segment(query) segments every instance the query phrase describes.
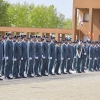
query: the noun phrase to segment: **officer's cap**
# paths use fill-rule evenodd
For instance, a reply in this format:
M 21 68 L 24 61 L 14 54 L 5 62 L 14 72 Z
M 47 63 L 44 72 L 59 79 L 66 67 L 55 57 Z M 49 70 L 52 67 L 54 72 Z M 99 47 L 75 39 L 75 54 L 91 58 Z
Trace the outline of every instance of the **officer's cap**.
M 55 39 L 55 37 L 51 36 L 51 39 Z
M 16 38 L 22 37 L 20 35 L 16 35 Z
M 37 38 L 41 38 L 41 36 L 37 36 Z
M 11 32 L 6 32 L 7 37 L 8 36 L 12 35 Z

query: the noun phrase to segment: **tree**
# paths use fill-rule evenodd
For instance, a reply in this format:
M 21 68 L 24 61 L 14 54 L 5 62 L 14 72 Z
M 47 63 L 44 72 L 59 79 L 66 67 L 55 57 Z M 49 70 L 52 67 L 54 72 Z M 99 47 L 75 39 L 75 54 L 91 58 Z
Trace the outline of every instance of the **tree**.
M 0 0 L 0 26 L 8 26 L 8 21 L 7 10 L 9 6 L 9 3 L 3 0 Z
M 44 28 L 63 28 L 65 19 L 65 16 L 63 14 L 59 13 L 58 12 L 56 8 L 55 9 L 54 5 L 47 6 L 43 5 L 39 5 L 35 6 L 35 4 L 30 4 L 30 5 L 25 2 L 24 4 L 17 3 L 15 4 L 10 4 L 10 6 L 8 8 L 7 13 L 9 20 L 9 24 L 10 26 L 19 27 L 29 27 Z
M 72 29 L 72 19 L 71 18 L 67 18 L 64 24 L 64 28 L 71 29 Z

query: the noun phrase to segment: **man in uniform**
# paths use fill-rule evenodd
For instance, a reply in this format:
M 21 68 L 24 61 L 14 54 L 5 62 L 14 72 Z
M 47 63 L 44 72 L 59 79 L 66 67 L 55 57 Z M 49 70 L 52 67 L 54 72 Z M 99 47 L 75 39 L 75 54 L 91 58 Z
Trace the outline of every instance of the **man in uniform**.
M 94 55 L 94 42 L 92 42 L 89 48 L 89 60 L 88 71 L 91 71 L 92 72 L 93 65 Z
M 64 68 L 66 68 L 66 61 L 68 57 L 68 53 L 67 40 L 65 40 L 67 39 L 63 40 L 63 44 L 61 46 L 61 74 L 68 74 L 64 72 Z
M 5 50 L 5 69 L 4 70 L 5 78 L 9 79 L 13 79 L 10 77 L 10 75 L 12 72 L 13 56 L 13 45 L 12 38 L 12 34 L 8 32 L 7 34 L 6 32 L 7 37 L 7 41 L 6 39 L 4 50 L 5 48 L 4 52 Z
M 68 49 L 68 53 L 67 51 L 68 55 L 68 57 L 66 65 L 66 71 L 68 74 L 72 74 L 70 71 L 70 70 L 72 66 L 71 65 L 71 61 L 73 57 L 72 52 L 72 48 L 70 44 L 71 44 L 71 41 L 69 40 L 67 45 Z
M 3 44 L 3 59 L 2 70 L 2 75 L 4 75 L 4 71 L 5 61 L 5 54 L 4 53 L 5 53 L 4 49 L 5 51 L 4 47 L 5 49 L 5 45 L 7 38 L 6 34 L 3 38 L 3 42 L 2 40 Z
M 77 43 L 76 52 L 76 73 L 81 73 L 80 69 L 81 65 L 82 55 L 82 44 L 80 40 L 78 44 Z
M 49 59 L 48 70 L 48 74 L 50 75 L 54 75 L 52 71 L 54 66 L 55 58 L 55 37 L 51 37 L 51 43 L 49 45 L 49 49 L 48 47 L 49 52 L 49 56 L 48 54 Z
M 28 66 L 27 73 L 27 77 L 35 77 L 33 76 L 32 75 L 33 71 L 34 57 L 34 46 L 35 48 L 34 43 L 35 45 L 34 39 L 37 37 L 33 36 L 30 36 L 31 40 L 32 41 L 28 42 L 28 47 L 27 51 L 28 57 Z
M 2 76 L 2 69 L 3 57 L 3 46 L 2 39 L 2 35 L 0 35 L 0 72 Z M 0 80 L 4 80 L 2 79 L 0 78 Z
M 84 72 L 86 60 L 87 55 L 86 50 L 86 42 L 84 42 L 82 46 L 82 57 L 81 66 L 81 70 L 80 68 L 81 72 L 83 72 L 84 74 L 85 70 Z
M 39 35 L 37 38 L 37 42 L 35 42 L 34 54 L 35 54 L 34 68 L 34 73 L 36 77 L 40 77 L 41 75 L 39 73 L 39 68 L 41 61 L 42 56 L 41 43 L 41 37 Z
M 93 66 L 93 71 L 95 71 L 99 70 L 98 65 L 98 47 L 97 42 L 95 42 L 94 49 L 94 53 Z
M 54 71 L 56 75 L 60 75 L 59 72 L 59 70 L 61 62 L 61 42 L 57 42 L 57 44 L 55 54 L 56 52 L 55 56 L 56 54 L 55 59 L 56 59 L 55 66 L 55 70 Z
M 43 76 L 47 76 L 45 73 L 46 70 L 48 66 L 47 67 L 48 54 L 48 42 L 47 44 L 46 39 L 49 37 L 45 37 L 43 42 L 42 43 L 42 57 L 41 70 L 41 75 Z
M 16 36 L 16 40 L 17 39 L 15 43 L 14 41 L 13 48 L 13 78 L 15 79 L 19 78 L 18 73 L 19 75 L 19 68 L 20 64 L 21 54 L 20 41 L 20 36 Z
M 25 35 L 21 36 L 23 37 L 23 39 L 21 43 L 21 60 L 20 73 L 20 77 L 25 78 L 26 78 L 24 75 L 24 71 L 27 71 L 25 70 L 27 66 L 27 58 L 28 60 L 27 53 L 27 36 Z

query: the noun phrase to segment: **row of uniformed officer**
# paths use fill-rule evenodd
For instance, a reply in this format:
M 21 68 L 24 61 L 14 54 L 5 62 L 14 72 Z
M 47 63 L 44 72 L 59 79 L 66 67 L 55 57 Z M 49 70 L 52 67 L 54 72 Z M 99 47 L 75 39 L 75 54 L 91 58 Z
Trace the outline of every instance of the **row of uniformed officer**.
M 27 39 L 27 36 L 25 35 L 13 37 L 13 39 L 12 40 L 12 35 L 11 33 L 7 33 L 7 38 L 6 40 L 4 36 L 4 39 L 2 43 L 2 37 L 0 34 L 0 68 L 2 75 L 3 75 L 8 79 L 13 79 L 9 76 L 12 74 L 15 79 L 20 77 L 21 78 L 26 78 L 25 75 L 25 71 L 27 75 L 27 77 L 33 77 L 32 73 L 33 74 L 37 77 L 42 76 L 49 76 L 45 73 L 47 72 L 50 75 L 55 75 L 55 74 L 59 75 L 59 68 L 62 75 L 63 74 L 71 74 L 70 70 L 76 70 L 77 74 L 78 73 L 84 72 L 84 67 L 88 68 L 89 71 L 95 71 L 99 70 L 100 66 L 100 54 L 99 56 L 100 48 L 99 43 L 95 42 L 92 42 L 90 45 L 90 42 L 86 43 L 87 42 L 83 43 L 82 41 L 76 42 L 72 42 L 65 39 L 63 42 L 59 42 L 55 43 L 55 37 L 51 37 L 51 41 L 49 41 L 48 37 L 45 37 L 42 41 L 40 36 L 36 37 L 37 36 L 31 36 L 31 37 Z M 53 70 L 54 68 L 54 72 L 53 74 Z M 66 68 L 66 72 L 65 70 Z

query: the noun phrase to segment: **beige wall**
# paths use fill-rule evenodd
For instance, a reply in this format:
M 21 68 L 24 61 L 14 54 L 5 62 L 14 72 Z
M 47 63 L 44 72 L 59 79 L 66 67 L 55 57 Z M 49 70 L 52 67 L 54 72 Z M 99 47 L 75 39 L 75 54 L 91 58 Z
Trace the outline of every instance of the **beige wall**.
M 100 8 L 100 0 L 73 0 L 74 6 L 76 8 Z
M 93 38 L 94 42 L 96 40 L 99 40 L 100 30 L 100 9 L 93 9 L 93 33 L 95 34 Z M 89 29 L 89 22 L 83 22 L 83 26 L 81 28 L 80 26 L 81 33 L 86 34 L 88 34 L 90 30 Z M 89 13 L 89 9 L 80 9 L 79 11 L 79 15 L 81 15 L 82 16 L 82 20 L 83 18 L 83 13 Z

